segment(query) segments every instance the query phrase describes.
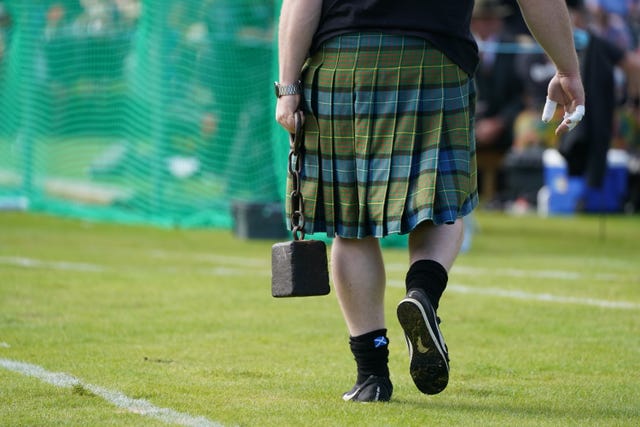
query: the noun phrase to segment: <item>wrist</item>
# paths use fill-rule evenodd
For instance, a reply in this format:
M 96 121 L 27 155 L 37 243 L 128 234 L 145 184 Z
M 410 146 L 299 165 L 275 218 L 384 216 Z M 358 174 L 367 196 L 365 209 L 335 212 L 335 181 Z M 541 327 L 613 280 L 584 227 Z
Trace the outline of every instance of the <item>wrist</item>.
M 299 79 L 298 81 L 289 84 L 277 82 L 274 82 L 274 89 L 276 97 L 277 98 L 284 96 L 297 95 L 301 95 L 303 90 L 302 83 Z

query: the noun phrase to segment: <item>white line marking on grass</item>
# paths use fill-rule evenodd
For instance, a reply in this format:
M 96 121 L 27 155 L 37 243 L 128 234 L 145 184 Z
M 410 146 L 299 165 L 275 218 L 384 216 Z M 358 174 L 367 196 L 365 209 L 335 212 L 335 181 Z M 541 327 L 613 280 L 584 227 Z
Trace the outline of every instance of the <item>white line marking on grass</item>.
M 107 267 L 94 264 L 82 263 L 63 261 L 46 261 L 22 257 L 6 257 L 0 256 L 0 264 L 15 266 L 34 269 L 46 269 L 62 271 L 91 272 L 104 272 L 108 270 Z M 211 268 L 205 268 L 193 269 L 191 270 L 203 274 L 207 274 L 215 276 L 238 276 L 257 273 L 255 269 L 251 269 L 251 267 L 258 267 L 258 271 L 262 274 L 266 275 L 270 275 L 267 262 L 249 259 L 244 265 L 245 269 L 240 267 L 241 258 L 235 258 L 237 267 L 219 266 Z M 165 266 L 154 270 L 169 273 L 180 274 L 183 270 L 175 266 Z M 210 261 L 217 263 L 228 264 L 234 264 L 233 257 L 211 257 Z M 127 266 L 135 270 L 136 266 L 134 263 Z
M 494 296 L 515 299 L 533 301 L 540 301 L 556 303 L 572 304 L 594 306 L 603 308 L 620 309 L 636 310 L 640 309 L 640 304 L 626 301 L 615 301 L 555 295 L 546 293 L 534 293 L 518 290 L 510 290 L 495 288 L 475 287 L 456 284 L 450 284 L 447 288 L 447 292 L 454 292 L 464 294 L 470 294 Z M 390 286 L 404 288 L 405 282 L 398 280 L 392 280 L 388 282 Z
M 534 293 L 518 290 L 511 290 L 496 288 L 473 287 L 453 284 L 448 287 L 449 291 L 468 294 L 489 295 L 515 299 L 596 306 L 606 308 L 640 310 L 640 304 L 626 301 L 615 301 L 576 297 Z M 453 273 L 478 275 L 487 274 L 501 274 L 513 277 L 528 277 L 567 280 L 583 280 L 588 279 L 613 280 L 618 276 L 611 274 L 604 274 L 589 276 L 576 272 L 557 270 L 490 269 L 473 267 L 456 266 Z M 198 269 L 197 272 L 219 276 L 229 276 L 260 273 L 265 276 L 270 275 L 267 262 L 262 259 L 200 254 L 199 258 L 216 263 L 244 265 L 244 270 L 233 267 L 220 266 L 210 269 Z M 19 257 L 0 257 L 0 263 L 23 266 L 29 268 L 46 268 L 60 270 L 99 272 L 106 271 L 105 267 L 99 265 L 61 261 L 51 262 Z M 406 266 L 396 263 L 388 266 L 387 271 L 405 271 Z M 153 251 L 152 256 L 171 257 L 171 252 Z M 388 285 L 396 287 L 404 287 L 404 282 L 397 280 L 390 280 Z M 179 267 L 167 267 L 162 271 L 169 272 L 179 272 Z
M 0 264 L 10 265 L 31 268 L 38 268 L 60 270 L 86 272 L 104 272 L 104 267 L 95 264 L 59 261 L 44 261 L 30 258 L 20 257 L 8 257 L 0 256 Z
M 540 301 L 560 303 L 586 305 L 604 308 L 623 309 L 628 309 L 635 310 L 640 309 L 640 304 L 624 301 L 618 301 L 602 300 L 591 298 L 583 298 L 566 296 L 562 296 L 545 293 L 538 294 L 519 290 L 509 290 L 494 288 L 477 288 L 460 285 L 453 285 L 450 290 L 458 293 L 469 294 L 478 294 L 511 298 L 515 299 Z
M 463 266 L 457 265 L 452 268 L 451 274 L 470 275 L 497 275 L 509 277 L 554 279 L 563 280 L 599 280 L 608 281 L 615 280 L 619 277 L 614 274 L 585 274 L 577 272 L 561 270 L 531 270 L 511 268 L 497 268 L 493 269 L 487 268 Z M 395 263 L 389 265 L 387 270 L 397 272 L 404 272 L 409 268 L 402 264 Z
M 120 392 L 111 390 L 98 386 L 86 383 L 66 373 L 52 372 L 46 370 L 40 366 L 12 360 L 0 358 L 0 366 L 10 371 L 37 378 L 56 387 L 69 388 L 80 386 L 116 406 L 129 412 L 159 420 L 168 424 L 174 424 L 186 426 L 222 427 L 222 424 L 203 417 L 195 417 L 186 413 L 175 411 L 171 409 L 158 407 L 143 399 L 133 399 Z
M 575 280 L 592 279 L 608 281 L 615 280 L 618 276 L 611 274 L 590 274 L 588 275 L 576 272 L 557 270 L 526 270 L 510 268 L 491 269 L 485 268 L 458 266 L 452 268 L 452 274 L 476 275 L 497 274 L 510 277 L 530 277 L 550 279 L 571 280 Z
M 253 258 L 223 255 L 212 253 L 183 253 L 160 250 L 154 250 L 148 253 L 155 258 L 164 258 L 162 259 L 181 257 L 187 257 L 191 260 L 196 260 L 216 263 L 237 265 L 243 267 L 247 267 L 266 268 L 270 266 L 270 261 L 267 257 L 263 258 Z

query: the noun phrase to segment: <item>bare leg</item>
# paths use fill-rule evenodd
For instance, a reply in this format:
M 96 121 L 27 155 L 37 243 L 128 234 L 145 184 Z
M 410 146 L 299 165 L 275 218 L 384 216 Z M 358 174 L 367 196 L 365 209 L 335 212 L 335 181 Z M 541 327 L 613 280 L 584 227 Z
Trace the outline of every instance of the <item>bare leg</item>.
M 432 225 L 434 224 L 426 222 L 421 224 L 410 233 L 409 240 L 409 248 L 410 264 L 422 259 L 428 259 L 436 261 L 442 265 L 448 272 L 451 268 L 460 250 L 463 237 L 464 228 L 462 219 L 458 219 L 454 224 Z
M 348 239 L 336 237 L 332 245 L 331 258 L 331 264 L 332 276 L 338 300 L 348 329 L 351 336 L 358 336 L 376 330 L 385 328 L 384 310 L 385 272 L 382 255 L 378 239 L 370 237 L 362 239 Z

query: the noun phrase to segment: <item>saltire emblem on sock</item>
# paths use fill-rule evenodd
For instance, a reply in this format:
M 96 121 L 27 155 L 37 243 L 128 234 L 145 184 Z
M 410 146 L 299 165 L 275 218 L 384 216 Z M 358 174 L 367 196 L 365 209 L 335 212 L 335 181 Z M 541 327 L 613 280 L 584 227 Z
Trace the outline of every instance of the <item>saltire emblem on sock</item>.
M 374 347 L 377 348 L 384 346 L 388 344 L 388 342 L 387 338 L 383 336 L 380 336 L 374 339 Z

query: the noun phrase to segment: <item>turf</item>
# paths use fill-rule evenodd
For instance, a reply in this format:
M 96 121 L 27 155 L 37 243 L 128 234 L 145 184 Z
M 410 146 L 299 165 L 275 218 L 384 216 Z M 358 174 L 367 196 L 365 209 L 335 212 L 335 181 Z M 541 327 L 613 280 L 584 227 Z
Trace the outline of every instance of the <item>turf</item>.
M 353 385 L 355 369 L 335 296 L 276 300 L 270 296 L 270 241 L 238 240 L 227 230 L 180 230 L 93 223 L 26 213 L 0 213 L 0 359 L 34 364 L 52 372 L 64 372 L 88 383 L 227 426 L 339 426 L 508 425 L 531 426 L 583 425 L 640 425 L 640 221 L 638 217 L 515 218 L 480 212 L 472 250 L 458 258 L 439 312 L 452 361 L 450 386 L 439 396 L 424 396 L 415 389 L 408 374 L 408 359 L 401 330 L 395 318 L 395 305 L 403 296 L 402 282 L 407 261 L 404 248 L 384 248 L 388 279 L 387 310 L 390 345 L 390 367 L 395 388 L 392 402 L 385 404 L 345 404 L 339 396 Z M 64 389 L 0 367 L 0 425 L 131 426 L 166 425 L 161 421 L 115 406 L 82 385 Z

